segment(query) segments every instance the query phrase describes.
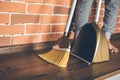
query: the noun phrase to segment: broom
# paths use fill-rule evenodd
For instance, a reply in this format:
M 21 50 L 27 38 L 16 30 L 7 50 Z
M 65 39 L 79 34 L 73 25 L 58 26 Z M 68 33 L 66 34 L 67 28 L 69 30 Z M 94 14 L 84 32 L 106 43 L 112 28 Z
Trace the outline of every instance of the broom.
M 68 48 L 69 44 L 69 36 L 68 38 L 69 31 L 71 24 L 74 12 L 76 6 L 77 0 L 73 0 L 72 7 L 71 9 L 69 18 L 67 23 L 66 28 L 62 37 L 58 39 L 56 43 L 59 47 L 60 48 Z
M 55 46 L 54 45 L 52 50 L 48 52 L 43 54 L 39 54 L 38 56 L 44 60 L 50 63 L 60 67 L 67 67 L 67 65 L 69 58 L 70 47 L 69 44 L 70 42 L 69 41 L 68 34 L 72 19 L 74 12 L 77 2 L 77 0 L 73 0 L 72 6 L 70 12 L 70 13 L 67 23 L 66 28 L 62 37 L 58 39 L 58 40 Z

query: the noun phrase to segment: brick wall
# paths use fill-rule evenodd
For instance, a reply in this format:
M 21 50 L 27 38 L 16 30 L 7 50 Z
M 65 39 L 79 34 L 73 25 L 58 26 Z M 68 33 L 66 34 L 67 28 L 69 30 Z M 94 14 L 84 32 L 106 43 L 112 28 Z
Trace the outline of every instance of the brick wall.
M 72 0 L 0 0 L 0 46 L 7 46 L 24 44 L 33 43 L 43 42 L 57 40 L 63 34 L 66 24 Z M 115 33 L 116 33 L 120 32 L 119 25 L 120 24 L 119 15 L 116 24 Z M 102 20 L 104 11 L 103 9 L 104 5 L 102 5 L 101 12 L 100 21 L 99 25 L 102 25 Z M 90 18 L 92 20 L 91 18 L 94 17 L 94 13 L 89 14 L 91 15 Z M 91 9 L 94 10 L 94 8 Z

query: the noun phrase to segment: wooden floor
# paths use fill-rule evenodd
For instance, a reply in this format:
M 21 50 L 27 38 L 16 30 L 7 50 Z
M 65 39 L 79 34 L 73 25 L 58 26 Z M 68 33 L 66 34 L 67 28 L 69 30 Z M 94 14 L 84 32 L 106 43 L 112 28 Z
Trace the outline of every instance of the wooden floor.
M 26 45 L 16 46 L 0 48 L 0 80 L 93 80 L 98 77 L 102 76 L 108 73 L 118 70 L 120 70 L 120 53 L 115 55 L 111 54 L 110 55 L 110 61 L 106 62 L 99 63 L 90 65 L 90 66 L 84 62 L 80 60 L 77 59 L 71 55 L 68 63 L 68 67 L 66 68 L 61 68 L 48 63 L 38 57 L 38 54 L 41 54 L 46 52 L 50 50 L 51 49 L 50 45 L 54 44 L 51 42 L 47 42 L 49 43 L 44 43 L 36 44 Z M 113 44 L 115 44 L 119 49 L 120 51 L 120 39 L 113 39 Z M 9 54 L 4 54 L 7 53 Z

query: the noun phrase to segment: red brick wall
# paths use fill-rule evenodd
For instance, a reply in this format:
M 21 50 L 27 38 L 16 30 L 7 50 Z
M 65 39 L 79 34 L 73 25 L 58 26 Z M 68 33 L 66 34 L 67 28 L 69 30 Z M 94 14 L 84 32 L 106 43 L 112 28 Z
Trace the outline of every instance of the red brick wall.
M 0 0 L 0 46 L 7 46 L 23 44 L 34 43 L 50 41 L 57 40 L 63 34 L 64 30 L 67 20 L 72 0 Z M 120 32 L 119 25 L 120 24 L 119 15 L 117 20 L 115 32 L 117 33 Z M 100 23 L 98 24 L 102 25 L 102 20 L 104 11 L 103 9 L 104 5 L 103 4 L 101 10 Z M 92 13 L 93 16 L 90 16 L 90 20 L 94 15 L 94 13 Z

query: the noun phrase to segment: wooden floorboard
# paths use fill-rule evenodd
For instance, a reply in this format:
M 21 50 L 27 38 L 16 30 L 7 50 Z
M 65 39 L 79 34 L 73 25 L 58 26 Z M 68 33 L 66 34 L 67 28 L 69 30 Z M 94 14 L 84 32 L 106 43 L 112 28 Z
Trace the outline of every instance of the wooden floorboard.
M 45 44 L 46 43 L 42 44 L 37 44 L 36 48 L 34 49 L 30 47 L 26 48 L 32 50 L 24 51 L 25 50 L 20 51 L 19 49 L 15 48 L 13 49 L 16 49 L 16 53 L 15 51 L 11 51 L 11 48 L 7 48 L 6 50 L 0 50 L 5 53 L 7 54 L 3 54 L 1 52 L 0 59 L 0 80 L 93 80 L 98 77 L 102 76 L 106 74 L 120 69 L 120 53 L 115 55 L 111 54 L 110 55 L 110 61 L 89 65 L 82 61 L 77 59 L 71 55 L 68 63 L 68 67 L 66 68 L 61 68 L 48 63 L 38 57 L 38 54 L 41 54 L 46 52 L 50 50 L 50 48 L 48 48 L 49 44 Z M 120 40 L 113 40 L 113 42 L 119 49 L 120 51 Z M 12 52 L 8 54 L 5 52 Z M 44 46 L 46 45 L 46 47 Z M 18 48 L 20 48 L 19 46 Z M 6 51 L 7 50 L 9 51 Z

